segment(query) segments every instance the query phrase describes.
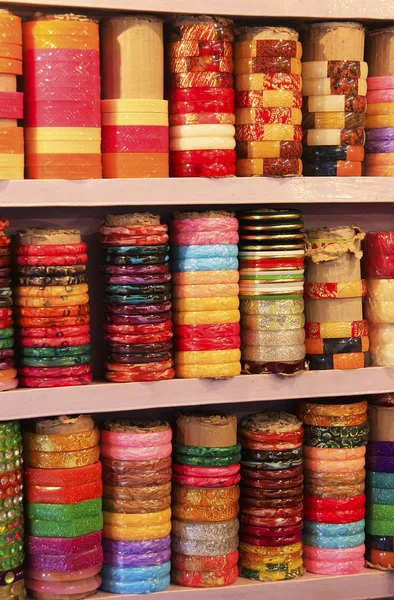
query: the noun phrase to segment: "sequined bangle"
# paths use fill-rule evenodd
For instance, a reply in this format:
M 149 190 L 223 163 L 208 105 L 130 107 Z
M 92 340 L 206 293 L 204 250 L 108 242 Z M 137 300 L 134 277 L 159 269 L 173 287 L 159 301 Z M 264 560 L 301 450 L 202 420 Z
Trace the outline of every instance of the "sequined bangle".
M 189 540 L 212 541 L 219 539 L 225 539 L 232 538 L 237 535 L 239 527 L 238 519 L 234 518 L 225 522 L 214 522 L 210 523 L 194 522 L 187 523 L 175 518 L 172 525 L 172 534 L 178 538 Z
M 367 443 L 369 435 L 369 424 L 368 422 L 363 425 L 351 427 L 317 427 L 306 425 L 304 429 L 305 433 L 304 443 L 307 445 L 323 447 L 342 448 L 363 446 Z
M 24 448 L 27 453 L 32 452 L 71 452 L 89 449 L 98 445 L 99 441 L 99 431 L 97 427 L 89 431 L 67 435 L 44 435 L 32 433 L 25 433 L 23 441 L 24 443 Z
M 209 506 L 228 505 L 237 502 L 240 496 L 240 488 L 236 485 L 230 487 L 220 488 L 207 488 L 185 487 L 178 485 L 173 485 L 172 496 L 174 504 L 188 504 L 194 506 L 204 507 Z
M 103 518 L 101 513 L 93 517 L 77 519 L 75 519 L 71 522 L 35 520 L 29 520 L 27 523 L 27 530 L 30 535 L 36 537 L 44 537 L 67 538 L 78 537 L 101 530 L 103 527 Z
M 97 547 L 85 552 L 68 555 L 45 555 L 37 554 L 28 556 L 28 563 L 29 575 L 32 568 L 33 569 L 44 572 L 57 572 L 60 574 L 72 573 L 78 571 L 90 569 L 97 566 L 101 567 L 103 560 L 103 552 L 101 547 Z
M 103 486 L 102 482 L 99 480 L 95 482 L 74 486 L 55 487 L 45 486 L 38 486 L 28 485 L 25 491 L 25 495 L 27 503 L 50 504 L 74 504 L 91 500 L 97 498 L 101 498 Z
M 140 514 L 125 514 L 106 512 L 103 513 L 104 524 L 107 526 L 130 527 L 147 527 L 165 524 L 171 520 L 171 509 L 168 508 L 160 512 Z
M 100 449 L 98 445 L 92 448 L 71 452 L 43 452 L 31 451 L 26 454 L 26 462 L 28 466 L 40 469 L 68 469 L 78 467 L 91 465 L 97 462 L 100 456 Z
M 102 469 L 100 461 L 97 461 L 92 464 L 70 468 L 55 468 L 51 467 L 47 469 L 43 468 L 31 468 L 29 467 L 25 469 L 25 482 L 27 486 L 31 485 L 36 486 L 65 487 L 75 486 L 76 482 L 80 485 L 95 482 L 101 479 Z
M 196 571 L 205 573 L 211 571 L 221 571 L 236 566 L 238 562 L 238 557 L 239 555 L 237 550 L 221 556 L 189 556 L 181 554 L 173 553 L 171 557 L 172 565 L 174 569 L 178 569 L 184 571 Z
M 187 540 L 174 536 L 172 540 L 172 551 L 178 553 L 189 556 L 218 556 L 236 551 L 238 547 L 238 536 L 234 536 L 233 538 L 222 539 L 210 541 L 206 540 Z
M 33 520 L 52 521 L 64 521 L 77 519 L 81 519 L 87 517 L 94 517 L 101 514 L 102 508 L 102 502 L 101 497 L 99 498 L 73 504 L 48 504 L 26 503 L 26 517 Z
M 29 555 L 65 555 L 82 553 L 87 552 L 93 549 L 101 547 L 102 541 L 102 536 L 101 531 L 96 531 L 89 534 L 82 535 L 75 538 L 60 538 L 38 537 L 26 536 L 26 549 Z
M 154 540 L 168 536 L 171 531 L 171 522 L 167 522 L 159 525 L 154 525 L 135 527 L 119 526 L 110 524 L 108 525 L 104 525 L 103 532 L 103 536 L 111 540 L 134 541 L 143 541 Z

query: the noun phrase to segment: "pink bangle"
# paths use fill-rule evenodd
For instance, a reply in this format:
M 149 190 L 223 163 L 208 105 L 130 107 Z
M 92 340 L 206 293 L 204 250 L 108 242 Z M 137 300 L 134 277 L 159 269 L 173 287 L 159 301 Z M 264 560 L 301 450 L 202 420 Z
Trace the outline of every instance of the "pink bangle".
M 97 590 L 100 586 L 102 581 L 101 576 L 97 575 L 94 577 L 79 581 L 61 583 L 63 582 L 51 582 L 45 583 L 31 579 L 27 579 L 25 583 L 27 589 L 37 592 L 53 595 L 60 595 L 64 596 L 81 594 Z
M 58 554 L 58 556 L 42 554 L 30 555 L 27 560 L 28 568 L 49 572 L 74 572 L 78 570 L 86 570 L 103 564 L 103 551 L 102 547 L 98 547 L 91 550 L 77 554 L 63 555 Z
M 128 433 L 124 432 L 120 433 L 111 431 L 101 430 L 101 443 L 105 445 L 121 447 L 125 447 L 142 448 L 160 446 L 165 445 L 170 443 L 172 439 L 172 431 L 170 427 L 169 429 L 154 433 Z
M 212 232 L 221 231 L 238 231 L 238 219 L 230 217 L 228 218 L 203 218 L 189 219 L 173 220 L 171 223 L 171 231 L 173 234 L 180 233 Z
M 312 460 L 308 458 L 304 458 L 303 465 L 305 470 L 312 471 L 316 473 L 344 473 L 357 471 L 363 469 L 365 465 L 365 458 L 360 458 L 360 459 L 344 461 L 320 460 Z
M 369 91 L 380 90 L 389 90 L 394 89 L 394 76 L 379 76 L 377 77 L 368 77 L 367 81 L 368 89 Z
M 94 576 L 100 573 L 102 566 L 102 561 L 100 565 L 87 569 L 64 573 L 56 571 L 57 572 L 51 572 L 47 571 L 37 570 L 29 568 L 27 574 L 30 578 L 39 581 L 41 580 L 47 582 L 62 582 L 83 580 Z
M 128 461 L 127 460 L 135 461 L 133 460 L 156 460 L 166 458 L 172 454 L 172 444 L 168 443 L 161 446 L 145 447 L 121 447 L 101 444 L 101 453 L 102 457 L 111 459 Z
M 218 231 L 211 231 L 213 232 L 175 233 L 171 236 L 171 241 L 172 245 L 179 246 L 202 245 L 229 244 L 238 244 L 239 238 L 238 232 L 234 231 L 226 231 L 222 232 Z
M 313 559 L 318 561 L 333 562 L 337 561 L 338 562 L 356 560 L 364 557 L 365 549 L 365 545 L 363 544 L 355 547 L 337 549 L 331 548 L 320 548 L 304 545 L 303 550 L 304 554 L 304 558 Z
M 365 562 L 363 557 L 347 562 L 341 561 L 330 562 L 318 561 L 304 557 L 304 566 L 306 570 L 312 573 L 324 575 L 342 575 L 358 573 L 364 569 Z
M 238 463 L 225 467 L 202 467 L 185 465 L 181 465 L 174 463 L 172 466 L 173 472 L 179 475 L 183 475 L 195 477 L 229 477 L 238 474 L 240 471 L 240 464 Z
M 339 449 L 323 448 L 305 445 L 303 451 L 304 458 L 315 460 L 336 461 L 345 461 L 357 459 L 364 457 L 366 452 L 366 446 L 351 448 L 343 448 Z
M 14 378 L 13 378 L 0 383 L 0 391 L 7 391 L 16 388 L 18 385 L 18 379 Z
M 367 96 L 367 104 L 384 103 L 389 103 L 394 102 L 394 89 L 389 89 L 385 90 L 368 91 Z
M 99 531 L 75 538 L 47 538 L 28 536 L 25 537 L 26 547 L 27 554 L 42 554 L 58 556 L 60 554 L 62 555 L 75 554 L 91 550 L 98 547 L 101 547 L 102 537 L 101 531 Z

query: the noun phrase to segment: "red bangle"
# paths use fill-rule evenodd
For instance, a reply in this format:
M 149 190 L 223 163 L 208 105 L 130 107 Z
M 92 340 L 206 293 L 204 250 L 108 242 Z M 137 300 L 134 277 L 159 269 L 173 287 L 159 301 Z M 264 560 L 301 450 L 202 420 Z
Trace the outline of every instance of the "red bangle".
M 298 486 L 302 484 L 304 479 L 302 474 L 290 479 L 273 480 L 275 481 L 267 480 L 254 479 L 243 477 L 242 479 L 243 485 L 254 488 L 271 489 L 269 490 L 284 489 L 293 488 Z
M 236 175 L 236 169 L 235 164 L 226 163 L 198 164 L 197 165 L 191 164 L 172 164 L 170 161 L 170 173 L 171 177 L 227 177 Z
M 226 477 L 235 475 L 240 472 L 240 467 L 239 463 L 232 465 L 224 467 L 205 467 L 184 465 L 173 463 L 172 468 L 173 468 L 173 472 L 179 475 L 185 475 L 203 477 Z
M 131 345 L 160 343 L 168 341 L 172 339 L 173 335 L 172 331 L 165 331 L 154 334 L 134 335 L 104 334 L 104 340 L 111 343 Z
M 240 348 L 241 341 L 240 336 L 232 336 L 228 337 L 206 338 L 205 340 L 197 339 L 193 339 L 179 338 L 175 340 L 175 351 L 201 351 L 220 350 L 235 349 Z
M 91 465 L 69 469 L 41 469 L 29 467 L 25 469 L 25 481 L 26 485 L 46 486 L 55 487 L 69 487 L 75 486 L 76 481 L 80 485 L 101 480 L 102 468 L 101 463 L 99 461 Z
M 350 523 L 362 520 L 365 516 L 365 507 L 352 510 L 345 510 L 341 511 L 337 510 L 320 510 L 309 508 L 304 508 L 304 519 L 310 521 L 321 523 L 334 524 L 341 524 Z
M 290 545 L 302 541 L 302 531 L 291 536 L 267 537 L 262 537 L 252 536 L 242 533 L 240 533 L 239 537 L 240 541 L 252 545 L 257 546 L 261 546 L 276 547 Z
M 204 165 L 214 163 L 227 164 L 234 164 L 236 160 L 236 153 L 232 150 L 193 150 L 191 151 L 175 151 L 171 152 L 170 159 L 172 165 L 193 164 L 194 166 L 199 165 Z
M 169 142 L 168 133 L 168 126 L 149 125 L 145 126 L 137 125 L 127 125 L 123 126 L 102 126 L 102 153 L 168 153 Z
M 103 485 L 101 480 L 97 480 L 97 481 L 75 486 L 63 487 L 35 486 L 31 485 L 27 485 L 25 490 L 27 502 L 31 503 L 64 504 L 74 504 L 102 497 Z
M 394 237 L 393 232 L 368 232 L 365 238 L 364 244 L 365 252 L 367 257 L 369 252 L 374 256 L 379 255 L 389 256 L 394 254 Z
M 109 333 L 114 333 L 126 335 L 127 334 L 146 334 L 155 333 L 163 331 L 170 331 L 172 328 L 172 320 L 166 320 L 158 323 L 146 324 L 125 325 L 109 324 L 104 324 L 104 330 Z
M 30 337 L 21 337 L 18 339 L 19 343 L 22 347 L 38 348 L 65 347 L 82 346 L 80 345 L 90 344 L 90 335 L 81 335 L 83 336 L 63 337 L 46 337 L 42 338 Z
M 241 470 L 241 475 L 246 478 L 256 479 L 260 480 L 271 481 L 297 477 L 303 473 L 303 467 L 304 466 L 300 465 L 291 469 L 282 469 L 274 471 L 263 469 L 255 469 L 255 470 L 243 468 Z
M 173 329 L 175 338 L 194 339 L 192 340 L 204 339 L 219 336 L 227 337 L 230 336 L 238 336 L 240 332 L 240 323 L 227 323 L 229 324 L 197 325 L 175 325 Z
M 7 318 L 12 317 L 12 312 L 13 312 L 11 308 L 0 308 L 0 318 L 3 319 Z
M 272 517 L 260 517 L 252 515 L 243 515 L 241 512 L 240 518 L 241 522 L 248 526 L 252 526 L 260 528 L 275 528 L 290 527 L 297 526 L 302 524 L 302 511 L 299 511 L 298 514 L 288 517 L 270 516 Z
M 228 101 L 222 101 L 212 100 L 210 101 L 171 102 L 169 104 L 169 115 L 181 115 L 193 113 L 199 114 L 210 113 L 229 113 L 234 114 L 235 110 L 235 106 L 234 102 Z
M 173 483 L 185 486 L 192 487 L 210 487 L 214 488 L 223 487 L 230 487 L 235 485 L 239 483 L 241 478 L 239 474 L 226 477 L 205 477 L 185 475 L 180 475 L 176 473 L 173 473 L 172 480 Z
M 79 305 L 64 307 L 15 307 L 14 311 L 17 316 L 36 317 L 64 317 L 84 315 L 90 313 L 90 307 L 88 303 L 83 305 Z
M 86 374 L 91 373 L 91 364 L 85 364 L 83 365 L 78 365 L 70 367 L 31 367 L 19 366 L 18 371 L 19 375 L 23 377 L 32 377 L 36 378 L 45 377 L 51 378 L 70 377 L 77 377 Z
M 293 488 L 268 489 L 256 488 L 244 486 L 243 489 L 244 496 L 262 499 L 267 500 L 274 500 L 290 498 L 294 500 L 293 501 L 298 503 L 302 499 L 302 495 L 304 486 L 300 485 Z
M 278 518 L 283 517 L 287 518 L 292 516 L 296 516 L 302 514 L 303 506 L 301 502 L 287 506 L 275 505 L 271 507 L 260 506 L 261 502 L 267 502 L 248 498 L 243 498 L 241 502 L 241 509 L 240 520 L 246 523 L 250 523 L 249 518 L 252 517 L 261 517 L 265 518 L 274 517 Z M 252 501 L 256 504 L 252 504 L 245 501 Z
M 87 263 L 88 258 L 87 254 L 83 253 L 84 254 L 61 256 L 27 256 L 21 255 L 15 257 L 15 263 L 20 266 L 67 266 L 83 264 Z
M 55 325 L 50 327 L 22 327 L 19 331 L 20 336 L 23 338 L 54 338 L 62 340 L 68 337 L 72 338 L 90 333 L 90 325 L 79 325 L 72 327 L 59 327 Z
M 249 440 L 259 442 L 279 442 L 283 441 L 296 442 L 302 442 L 304 433 L 302 428 L 296 430 L 291 432 L 279 433 L 272 433 L 258 432 L 252 431 L 248 429 L 240 429 L 239 432 L 245 440 Z
M 265 269 L 278 268 L 289 268 L 287 267 L 301 268 L 301 270 L 304 266 L 304 258 L 275 259 L 264 259 L 252 260 L 240 258 L 240 269 L 259 268 L 263 270 Z
M 75 101 L 58 101 L 54 102 L 48 101 L 26 101 L 24 105 L 24 121 L 25 127 L 32 128 L 51 127 L 100 128 L 101 124 L 101 107 L 100 102 L 78 102 L 78 111 L 75 111 L 74 105 Z M 27 92 L 26 97 L 30 98 Z M 79 86 L 82 81 L 78 81 Z M 76 81 L 74 86 L 77 87 Z
M 2 329 L 10 327 L 13 325 L 13 319 L 11 318 L 7 318 L 5 319 L 1 319 L 0 322 L 0 329 Z
M 290 526 L 281 526 L 269 525 L 260 527 L 242 524 L 240 526 L 240 533 L 248 535 L 255 536 L 259 538 L 264 537 L 273 537 L 292 536 L 297 534 L 302 531 L 302 518 L 298 524 Z M 280 521 L 280 519 L 272 519 L 273 524 L 276 521 Z
M 170 90 L 168 99 L 170 103 L 175 102 L 208 102 L 212 101 L 221 102 L 234 102 L 234 90 L 230 87 L 193 87 L 189 88 L 176 88 Z
M 322 510 L 336 510 L 340 511 L 347 510 L 351 510 L 360 508 L 364 508 L 366 500 L 365 494 L 363 494 L 358 496 L 349 498 L 324 498 L 309 496 L 304 496 L 304 507 L 306 508 Z
M 39 245 L 16 245 L 14 248 L 16 255 L 35 256 L 64 256 L 87 253 L 87 244 L 82 242 L 74 244 Z
M 299 497 L 282 498 L 274 499 L 276 498 L 268 499 L 260 499 L 260 497 L 253 497 L 248 491 L 248 496 L 244 495 L 241 502 L 242 506 L 242 511 L 251 514 L 259 514 L 257 511 L 274 510 L 287 510 L 287 508 L 298 510 L 300 505 L 302 506 L 302 495 Z M 252 492 L 258 492 L 258 490 L 252 490 Z M 252 512 L 256 511 L 256 513 Z

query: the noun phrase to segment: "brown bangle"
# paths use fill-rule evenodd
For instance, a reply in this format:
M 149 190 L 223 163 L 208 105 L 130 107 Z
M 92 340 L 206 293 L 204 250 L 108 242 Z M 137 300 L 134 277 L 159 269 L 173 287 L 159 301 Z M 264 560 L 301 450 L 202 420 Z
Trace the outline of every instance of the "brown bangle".
M 116 500 L 136 501 L 143 500 L 156 500 L 170 495 L 171 491 L 171 484 L 170 482 L 163 485 L 140 487 L 117 487 L 104 485 L 103 492 L 103 497 L 106 498 Z
M 356 497 L 363 494 L 365 490 L 365 484 L 363 483 L 356 484 L 330 485 L 318 485 L 311 483 L 305 483 L 305 492 L 309 495 L 316 497 L 325 498 L 339 498 Z
M 106 498 L 103 498 L 103 510 L 105 511 L 118 513 L 139 514 L 163 511 L 171 506 L 171 496 L 169 495 L 162 498 L 150 500 L 130 501 L 132 500 L 114 500 Z
M 318 473 L 311 471 L 304 471 L 304 479 L 308 484 L 325 485 L 359 484 L 364 483 L 366 475 L 365 469 L 360 469 L 360 470 L 351 472 L 341 473 Z
M 125 461 L 106 458 L 102 458 L 101 460 L 103 467 L 103 473 L 112 473 L 116 474 L 131 473 L 141 473 L 162 471 L 171 467 L 172 461 L 171 456 L 164 459 L 140 461 Z
M 240 494 L 240 489 L 238 485 L 220 488 L 212 488 L 188 487 L 175 484 L 174 483 L 172 491 L 172 499 L 175 504 L 187 504 L 202 507 L 207 507 L 221 505 L 227 505 L 238 501 Z
M 130 473 L 116 474 L 105 472 L 105 468 L 103 474 L 103 484 L 118 487 L 133 487 L 153 485 L 162 485 L 171 481 L 172 473 L 171 467 L 159 472 L 135 473 Z

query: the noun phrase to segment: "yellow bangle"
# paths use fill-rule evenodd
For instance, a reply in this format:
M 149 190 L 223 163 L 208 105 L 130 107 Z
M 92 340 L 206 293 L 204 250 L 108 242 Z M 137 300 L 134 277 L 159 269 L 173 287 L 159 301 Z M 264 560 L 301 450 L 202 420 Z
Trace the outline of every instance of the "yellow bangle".
M 278 91 L 281 90 L 287 90 L 293 92 L 300 92 L 302 87 L 302 81 L 301 76 L 279 73 L 269 74 L 253 73 L 255 74 L 237 75 L 235 77 L 235 87 L 237 90 L 248 91 L 263 91 L 275 89 Z
M 161 539 L 168 536 L 171 531 L 171 521 L 170 521 L 161 525 L 136 527 L 124 527 L 112 525 L 104 525 L 103 532 L 103 537 L 106 538 L 118 541 L 147 541 L 157 539 Z
M 199 285 L 222 284 L 231 284 L 238 283 L 239 279 L 239 274 L 238 270 L 221 270 L 217 271 L 204 271 L 184 272 L 172 273 L 172 283 L 174 286 L 181 285 Z
M 236 376 L 241 374 L 241 366 L 239 362 L 234 362 L 232 363 L 208 365 L 175 365 L 175 371 L 176 377 L 183 378 L 227 378 Z
M 231 311 L 239 308 L 239 300 L 238 296 L 229 296 L 231 297 L 187 298 L 180 298 L 172 300 L 172 310 L 182 312 L 217 311 Z
M 51 469 L 72 468 L 86 466 L 96 463 L 99 459 L 100 453 L 99 445 L 94 447 L 82 450 L 67 452 L 52 452 L 30 451 L 26 452 L 26 463 L 29 467 L 47 469 Z
M 164 126 L 168 127 L 168 113 L 118 113 L 102 113 L 102 126 L 121 126 L 125 125 L 142 126 L 148 125 L 159 126 Z
M 83 295 L 70 296 L 38 298 L 39 297 L 24 297 L 20 296 L 15 298 L 15 306 L 34 307 L 43 307 L 66 306 L 70 306 L 83 305 L 88 304 L 89 300 L 88 294 L 81 294 Z
M 260 561 L 260 557 L 271 557 L 284 556 L 290 554 L 292 555 L 297 554 L 302 551 L 302 543 L 300 542 L 291 545 L 276 547 L 256 546 L 241 542 L 239 548 L 240 553 L 246 552 L 258 556 Z
M 0 167 L 0 180 L 20 180 L 24 179 L 24 167 L 22 166 L 20 167 L 3 167 L 5 168 Z
M 98 445 L 99 441 L 99 430 L 97 427 L 89 431 L 67 435 L 44 435 L 32 433 L 24 433 L 24 449 L 28 452 L 32 451 L 45 452 L 67 452 L 88 449 Z
M 73 296 L 88 293 L 88 285 L 85 283 L 79 284 L 67 286 L 40 286 L 36 287 L 32 286 L 14 287 L 14 295 L 20 297 L 37 297 L 41 298 L 48 297 L 54 297 Z
M 297 159 L 254 159 L 238 159 L 236 163 L 237 173 L 238 176 L 268 176 L 272 172 L 271 168 L 275 170 L 283 176 L 299 176 L 302 174 L 303 164 L 301 160 Z
M 303 122 L 302 124 L 304 129 L 343 129 L 347 128 L 352 129 L 365 126 L 366 118 L 364 113 L 356 112 L 347 113 L 343 112 L 309 112 L 304 115 Z
M 185 298 L 207 298 L 218 297 L 222 298 L 227 297 L 237 297 L 239 293 L 239 287 L 238 283 L 226 284 L 228 283 L 218 283 L 210 285 L 172 285 L 171 294 L 172 299 Z
M 96 127 L 88 128 L 60 127 L 41 127 L 39 128 L 26 128 L 24 134 L 25 140 L 34 141 L 82 141 L 96 141 L 100 142 L 101 138 L 101 129 Z
M 174 359 L 175 362 L 178 367 L 183 366 L 199 366 L 210 365 L 208 366 L 240 362 L 241 357 L 241 353 L 240 349 L 233 349 L 231 350 L 194 351 L 183 351 L 175 352 Z
M 390 115 L 394 115 L 394 102 L 387 102 L 385 103 L 367 104 L 367 108 L 366 111 L 367 117 L 373 116 Z
M 239 310 L 215 310 L 210 311 L 190 312 L 175 312 L 173 315 L 173 323 L 177 325 L 192 325 L 217 324 L 236 323 L 240 321 L 240 314 Z
M 107 512 L 103 512 L 104 524 L 107 525 L 112 525 L 120 527 L 140 527 L 161 525 L 167 523 L 171 520 L 171 507 L 158 512 L 139 514 L 128 514 Z
M 101 150 L 101 143 L 99 140 L 89 141 L 81 141 L 77 138 L 76 140 L 26 140 L 26 154 L 100 154 Z
M 366 121 L 366 128 L 387 128 L 394 127 L 394 114 L 388 114 L 386 115 L 367 116 Z
M 7 167 L 24 167 L 24 155 L 22 154 L 7 154 L 1 153 L 0 156 L 0 165 L 2 168 Z
M 49 37 L 62 35 L 87 36 L 93 36 L 98 35 L 98 24 L 85 18 L 81 19 L 76 18 L 70 19 L 60 19 L 55 16 L 51 17 L 25 22 L 23 25 L 25 35 L 41 35 Z
M 184 521 L 217 522 L 228 521 L 237 517 L 239 512 L 239 506 L 238 502 L 234 502 L 228 505 L 222 504 L 211 506 L 202 506 L 204 507 L 188 504 L 173 504 L 172 513 L 174 518 Z
M 240 562 L 240 566 L 244 567 L 244 568 L 258 571 L 260 573 L 268 574 L 271 578 L 272 575 L 282 575 L 281 571 L 275 573 L 271 565 L 276 563 L 267 564 L 244 562 L 241 558 Z M 286 564 L 286 570 L 290 570 L 302 568 L 303 564 L 303 560 L 301 556 L 292 561 L 281 561 L 279 560 L 277 564 Z

